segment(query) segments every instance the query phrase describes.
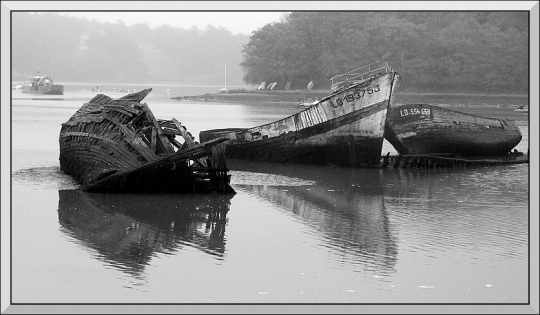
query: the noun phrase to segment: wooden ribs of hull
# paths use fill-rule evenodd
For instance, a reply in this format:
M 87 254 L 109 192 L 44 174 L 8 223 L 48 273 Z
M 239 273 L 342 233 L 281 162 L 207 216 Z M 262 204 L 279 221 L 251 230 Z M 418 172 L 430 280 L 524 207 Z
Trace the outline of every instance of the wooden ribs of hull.
M 175 133 L 183 133 L 187 139 L 186 129 L 176 120 L 165 123 L 172 124 L 177 129 L 174 133 L 165 132 L 146 104 L 140 102 L 152 90 L 150 89 L 127 95 L 119 99 L 112 99 L 105 95 L 99 94 L 88 103 L 84 104 L 67 122 L 63 123 L 59 137 L 60 149 L 60 169 L 75 178 L 81 185 L 82 190 L 92 192 L 120 193 L 153 192 L 211 192 L 234 193 L 230 185 L 223 153 L 214 147 L 226 140 L 218 139 L 201 144 L 191 141 L 181 146 L 174 138 Z M 199 163 L 203 165 L 204 169 L 194 170 Z M 212 165 L 208 166 L 206 162 L 209 157 Z M 174 150 L 173 143 L 179 150 Z

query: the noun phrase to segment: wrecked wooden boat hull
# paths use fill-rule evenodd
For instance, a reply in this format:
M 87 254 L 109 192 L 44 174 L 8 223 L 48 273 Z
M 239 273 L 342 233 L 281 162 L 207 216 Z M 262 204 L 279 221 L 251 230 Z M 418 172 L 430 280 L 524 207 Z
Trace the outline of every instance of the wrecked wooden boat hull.
M 313 105 L 293 115 L 274 122 L 251 128 L 233 128 L 202 131 L 199 137 L 202 142 L 221 137 L 227 138 L 226 147 L 226 156 L 231 158 L 275 162 L 332 165 L 351 167 L 377 167 L 380 161 L 387 110 L 394 100 L 394 92 L 400 82 L 399 75 L 389 68 L 387 61 L 382 61 L 379 67 L 368 67 L 361 74 L 363 80 L 344 82 L 342 87 Z
M 127 95 L 119 99 L 113 99 L 103 94 L 99 94 L 79 109 L 67 122 L 63 123 L 59 137 L 60 149 L 60 169 L 75 178 L 81 186 L 81 190 L 91 192 L 114 193 L 129 193 L 146 192 L 150 193 L 175 192 L 181 193 L 204 192 L 233 193 L 234 191 L 229 185 L 229 177 L 223 150 L 219 145 L 224 139 L 219 139 L 201 144 L 195 142 L 189 133 L 176 119 L 169 120 L 157 120 L 146 103 L 141 103 L 142 99 L 151 92 L 151 88 L 139 92 Z M 185 139 L 183 144 L 174 138 L 179 134 Z
M 385 129 L 385 137 L 400 154 L 438 154 L 442 153 L 455 154 L 463 156 L 494 156 L 507 154 L 521 141 L 522 135 L 520 130 L 513 120 L 492 118 L 469 114 L 428 104 L 409 104 L 390 108 Z

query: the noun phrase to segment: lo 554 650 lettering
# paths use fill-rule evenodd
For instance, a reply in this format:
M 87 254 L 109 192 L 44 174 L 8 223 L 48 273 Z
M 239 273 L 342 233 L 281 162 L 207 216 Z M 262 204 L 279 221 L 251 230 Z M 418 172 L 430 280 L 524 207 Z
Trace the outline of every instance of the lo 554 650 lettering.
M 430 109 L 426 108 L 408 108 L 410 109 L 406 109 L 400 110 L 400 114 L 403 118 L 403 116 L 416 115 L 430 115 Z

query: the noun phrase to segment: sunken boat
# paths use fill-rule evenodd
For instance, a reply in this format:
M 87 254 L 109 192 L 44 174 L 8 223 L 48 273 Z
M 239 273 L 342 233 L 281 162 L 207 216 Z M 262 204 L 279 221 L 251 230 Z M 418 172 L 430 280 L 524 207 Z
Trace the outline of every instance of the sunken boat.
M 494 156 L 507 154 L 522 140 L 522 134 L 519 128 L 513 120 L 493 118 L 464 113 L 434 105 L 424 104 L 408 104 L 390 108 L 385 129 L 385 137 L 400 154 L 453 154 L 463 156 Z
M 384 129 L 387 113 L 394 100 L 394 93 L 400 82 L 399 75 L 391 69 L 387 61 L 382 60 L 331 78 L 333 93 L 298 113 L 273 122 L 250 128 L 238 128 L 218 129 L 202 131 L 199 136 L 202 142 L 221 137 L 227 138 L 225 151 L 227 157 L 232 158 L 273 162 L 330 165 L 349 167 L 377 167 L 380 161 L 383 142 Z
M 174 118 L 170 120 L 157 120 L 147 104 L 141 102 L 153 89 L 146 89 L 139 92 L 126 95 L 116 100 L 103 94 L 99 94 L 86 103 L 66 122 L 62 124 L 59 137 L 60 151 L 60 167 L 63 172 L 73 177 L 81 185 L 80 189 L 87 192 L 110 193 L 235 193 L 229 184 L 230 180 L 222 145 L 223 139 L 216 139 L 203 143 L 198 143 L 182 124 Z M 177 141 L 176 136 L 181 136 Z
M 22 86 L 22 93 L 31 94 L 37 94 L 60 95 L 64 95 L 64 86 L 54 83 L 52 78 L 46 75 L 40 75 L 39 70 L 40 69 L 36 69 L 36 74 L 30 77 L 30 81 Z

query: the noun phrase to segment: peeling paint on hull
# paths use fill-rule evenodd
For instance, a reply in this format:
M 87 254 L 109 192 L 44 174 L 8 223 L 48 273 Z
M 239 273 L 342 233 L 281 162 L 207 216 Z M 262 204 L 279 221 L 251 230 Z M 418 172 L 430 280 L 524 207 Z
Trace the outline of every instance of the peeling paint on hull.
M 268 124 L 246 129 L 235 128 L 201 131 L 199 141 L 204 142 L 221 136 L 230 139 L 226 144 L 226 155 L 231 158 L 288 163 L 334 165 L 350 167 L 378 167 L 381 155 L 387 111 L 394 97 L 395 84 L 399 77 L 396 72 L 388 72 L 366 81 L 336 92 L 324 98 L 318 103 L 296 114 Z
M 448 153 L 466 156 L 485 156 L 506 154 L 519 144 L 522 138 L 521 132 L 513 120 L 492 118 L 468 114 L 428 104 L 407 104 L 390 109 L 385 130 L 385 137 L 400 154 L 427 154 Z

